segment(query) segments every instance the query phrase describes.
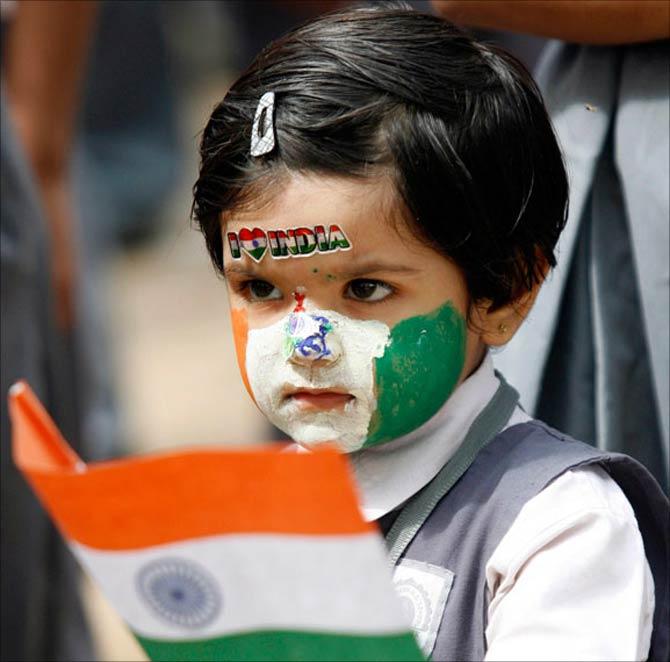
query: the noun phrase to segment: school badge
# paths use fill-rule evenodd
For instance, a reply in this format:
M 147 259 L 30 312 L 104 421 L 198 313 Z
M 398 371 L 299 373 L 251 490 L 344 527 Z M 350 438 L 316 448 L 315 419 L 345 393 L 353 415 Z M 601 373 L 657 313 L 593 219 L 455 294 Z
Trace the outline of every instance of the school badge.
M 403 609 L 411 625 L 420 647 L 423 653 L 429 657 L 433 650 L 447 599 L 453 583 L 454 573 L 447 569 L 431 564 L 408 559 L 404 559 L 396 568 L 394 574 L 394 586 L 397 594 L 401 600 Z

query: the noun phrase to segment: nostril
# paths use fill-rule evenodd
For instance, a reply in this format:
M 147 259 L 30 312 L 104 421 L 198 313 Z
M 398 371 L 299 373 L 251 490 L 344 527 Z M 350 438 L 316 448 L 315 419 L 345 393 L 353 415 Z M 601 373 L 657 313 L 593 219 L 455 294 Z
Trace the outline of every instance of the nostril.
M 341 344 L 335 333 L 330 333 L 327 338 L 328 356 L 321 357 L 326 361 L 333 363 L 338 360 L 342 352 Z
M 300 311 L 290 313 L 285 329 L 285 353 L 290 360 L 300 363 L 322 361 L 330 364 L 339 358 L 341 350 L 336 338 L 331 332 L 333 327 L 329 319 L 322 315 L 315 315 Z

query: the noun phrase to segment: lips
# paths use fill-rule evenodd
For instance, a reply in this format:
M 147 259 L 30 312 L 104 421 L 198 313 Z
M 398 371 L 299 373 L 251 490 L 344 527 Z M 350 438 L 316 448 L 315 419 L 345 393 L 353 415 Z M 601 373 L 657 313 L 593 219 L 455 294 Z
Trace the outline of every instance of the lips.
M 347 391 L 340 389 L 329 389 L 295 388 L 287 391 L 284 396 L 286 401 L 294 403 L 304 410 L 317 410 L 322 411 L 343 409 L 347 403 L 355 398 Z

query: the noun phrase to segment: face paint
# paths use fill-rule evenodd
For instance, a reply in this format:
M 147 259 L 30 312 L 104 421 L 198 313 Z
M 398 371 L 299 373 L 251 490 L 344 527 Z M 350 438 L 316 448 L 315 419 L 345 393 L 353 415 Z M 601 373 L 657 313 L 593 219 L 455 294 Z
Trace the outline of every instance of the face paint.
M 246 310 L 234 308 L 231 311 L 231 318 L 233 335 L 238 365 L 244 386 L 251 397 L 255 400 L 254 395 L 248 380 L 246 364 L 246 356 L 248 337 L 248 326 Z
M 466 325 L 463 316 L 448 302 L 429 314 L 417 316 L 403 320 L 393 327 L 388 347 L 383 356 L 376 359 L 375 363 L 378 406 L 372 418 L 365 446 L 373 446 L 402 436 L 418 428 L 436 413 L 454 390 L 465 361 Z
M 448 302 L 428 315 L 416 316 L 402 321 L 390 330 L 383 322 L 351 319 L 332 311 L 305 310 L 303 293 L 292 313 L 272 326 L 249 332 L 244 361 L 249 385 L 257 404 L 271 422 L 304 447 L 311 447 L 327 441 L 334 442 L 344 453 L 383 443 L 402 436 L 418 428 L 435 414 L 454 390 L 464 364 L 466 328 L 465 321 L 458 311 Z M 354 396 L 342 408 L 323 411 L 304 410 L 289 395 L 302 390 L 318 391 L 329 390 Z
M 326 336 L 332 331 L 333 325 L 327 317 L 320 315 L 311 315 L 305 312 L 292 312 L 289 317 L 285 330 L 284 355 L 287 359 L 296 354 L 314 361 L 327 358 L 333 356 L 333 352 L 329 345 L 329 340 Z M 334 341 L 331 333 L 330 344 Z
M 306 291 L 304 287 L 297 287 L 293 294 L 296 304 L 295 308 L 293 309 L 293 313 L 297 313 L 305 310 L 304 306 L 304 302 L 306 297 Z
M 325 442 L 334 442 L 344 453 L 359 449 L 365 441 L 371 418 L 376 406 L 374 382 L 374 359 L 382 356 L 390 333 L 388 326 L 378 321 L 354 320 L 332 311 L 308 310 L 295 312 L 269 327 L 249 331 L 246 353 L 246 371 L 256 403 L 271 422 L 300 444 L 309 448 Z M 352 396 L 341 409 L 322 410 L 305 409 L 290 394 L 305 391 L 331 391 Z
M 318 360 L 332 357 L 333 353 L 327 343 L 326 335 L 332 331 L 333 325 L 326 317 L 319 315 L 311 315 L 306 312 L 304 305 L 306 293 L 305 287 L 298 287 L 293 294 L 296 304 L 286 323 L 284 345 L 284 356 L 287 360 L 294 355 L 312 360 Z M 330 341 L 331 345 L 335 340 L 331 337 Z

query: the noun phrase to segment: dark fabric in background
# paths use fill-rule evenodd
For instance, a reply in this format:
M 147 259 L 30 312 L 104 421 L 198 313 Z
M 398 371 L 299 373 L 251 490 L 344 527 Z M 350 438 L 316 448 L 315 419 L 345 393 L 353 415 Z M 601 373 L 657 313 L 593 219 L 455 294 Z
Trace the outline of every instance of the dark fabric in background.
M 11 432 L 8 419 L 7 392 L 12 383 L 19 379 L 26 379 L 54 416 L 67 438 L 77 445 L 76 414 L 71 396 L 74 376 L 69 369 L 70 339 L 60 337 L 55 328 L 49 284 L 46 235 L 41 210 L 29 170 L 14 136 L 3 96 L 0 102 L 1 118 L 0 167 L 0 450 L 0 659 L 6 660 L 93 660 L 93 649 L 77 591 L 78 570 L 72 557 L 13 463 L 11 456 Z
M 667 491 L 658 409 L 656 405 L 636 272 L 631 247 L 631 241 L 619 178 L 614 162 L 611 131 L 597 167 L 590 196 L 585 207 L 562 301 L 557 325 L 544 373 L 536 415 L 539 419 L 568 434 L 594 445 L 601 439 L 606 439 L 605 450 L 629 454 L 644 464 Z M 601 423 L 607 429 L 598 431 L 597 406 L 602 408 Z M 598 357 L 594 339 L 596 332 L 602 338 Z M 595 369 L 596 361 L 602 368 L 601 376 Z

